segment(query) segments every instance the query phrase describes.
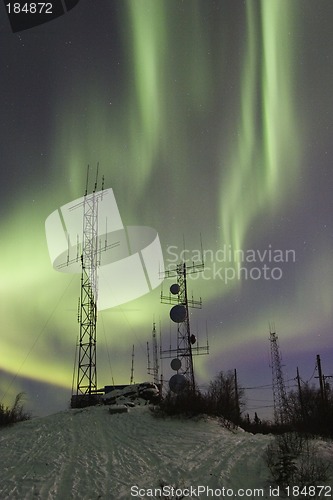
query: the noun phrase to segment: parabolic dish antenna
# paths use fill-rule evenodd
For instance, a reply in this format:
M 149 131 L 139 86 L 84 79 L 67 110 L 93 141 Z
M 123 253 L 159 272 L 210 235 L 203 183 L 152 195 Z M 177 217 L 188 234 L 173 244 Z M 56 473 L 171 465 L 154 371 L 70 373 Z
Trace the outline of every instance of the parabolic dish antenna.
M 177 283 L 170 285 L 170 291 L 173 295 L 177 295 L 179 292 L 180 288 L 178 284 Z
M 181 367 L 181 360 L 177 358 L 175 358 L 171 361 L 170 365 L 171 367 L 174 371 L 178 371 Z
M 186 317 L 186 308 L 185 306 L 181 304 L 176 304 L 170 311 L 170 318 L 176 323 L 181 323 L 185 321 Z
M 177 394 L 181 393 L 186 387 L 187 383 L 187 381 L 184 375 L 179 374 L 175 374 L 170 378 L 169 382 L 169 386 L 171 391 Z

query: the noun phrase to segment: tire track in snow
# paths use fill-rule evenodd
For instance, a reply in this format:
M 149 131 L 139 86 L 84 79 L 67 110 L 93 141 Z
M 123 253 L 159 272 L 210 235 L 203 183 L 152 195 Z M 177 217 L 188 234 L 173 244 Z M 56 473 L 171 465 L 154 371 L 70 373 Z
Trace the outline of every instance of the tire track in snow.
M 261 455 L 270 439 L 266 436 L 253 436 L 242 432 L 232 433 L 221 427 L 217 421 L 211 419 L 195 421 L 191 419 L 154 418 L 147 407 L 132 408 L 128 413 L 110 415 L 107 407 L 94 407 L 81 410 L 70 410 L 44 418 L 21 423 L 0 432 L 0 467 L 2 471 L 0 481 L 0 500 L 66 500 L 75 499 L 90 500 L 99 499 L 130 500 L 130 486 L 135 485 L 145 488 L 158 488 L 161 481 L 165 484 L 176 486 L 191 486 L 204 485 L 214 488 L 227 487 L 238 488 L 258 487 L 258 478 L 265 478 L 266 471 Z

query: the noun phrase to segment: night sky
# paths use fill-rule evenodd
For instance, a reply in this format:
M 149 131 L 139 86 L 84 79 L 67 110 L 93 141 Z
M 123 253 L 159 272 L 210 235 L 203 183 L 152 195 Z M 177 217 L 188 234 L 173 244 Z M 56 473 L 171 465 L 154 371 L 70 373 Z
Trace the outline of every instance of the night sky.
M 1 282 L 0 399 L 8 405 L 17 393 L 25 390 L 27 405 L 36 416 L 69 407 L 78 330 L 77 307 L 81 277 L 57 272 L 51 266 L 45 234 L 45 220 L 54 210 L 84 194 L 88 163 L 94 173 L 98 162 L 107 187 L 113 189 L 124 225 L 150 226 L 159 233 L 166 268 L 186 257 L 188 263 L 200 260 L 201 238 L 205 257 L 205 273 L 188 279 L 189 295 L 203 300 L 203 308 L 191 314 L 191 328 L 203 344 L 209 335 L 210 355 L 194 359 L 198 385 L 203 387 L 221 370 L 237 369 L 239 382 L 244 388 L 271 384 L 269 322 L 274 322 L 279 339 L 287 387 L 294 387 L 297 365 L 303 381 L 315 379 L 316 353 L 321 355 L 323 374 L 332 376 L 333 276 L 332 258 L 333 126 L 333 3 L 329 0 L 99 0 L 83 0 L 68 13 L 49 23 L 13 34 L 2 2 L 0 6 L 1 164 Z M 152 321 L 161 326 L 164 348 L 176 334 L 175 326 L 170 324 L 168 306 L 160 303 L 160 287 L 145 296 L 117 307 L 101 311 L 98 320 L 98 385 L 123 384 L 130 381 L 132 344 L 135 345 L 134 378 L 137 382 L 150 379 L 146 372 L 146 342 L 151 340 Z M 249 413 L 271 416 L 272 390 L 246 390 Z M 165 380 L 172 376 L 168 359 L 163 362 Z M 162 285 L 165 294 L 172 283 L 169 279 Z

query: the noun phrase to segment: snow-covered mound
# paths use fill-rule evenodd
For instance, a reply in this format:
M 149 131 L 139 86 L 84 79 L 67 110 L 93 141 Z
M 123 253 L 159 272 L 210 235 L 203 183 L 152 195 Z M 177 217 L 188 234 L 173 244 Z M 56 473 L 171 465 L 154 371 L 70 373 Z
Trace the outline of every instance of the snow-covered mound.
M 52 500 L 83 499 L 89 500 L 98 499 L 172 498 L 176 496 L 162 496 L 152 491 L 162 483 L 167 487 L 189 488 L 187 498 L 198 498 L 199 486 L 219 491 L 222 487 L 233 489 L 235 493 L 241 489 L 263 488 L 265 498 L 269 498 L 269 476 L 262 454 L 272 437 L 225 430 L 215 419 L 193 419 L 155 418 L 147 406 L 128 408 L 128 413 L 110 414 L 107 406 L 99 406 L 65 411 L 54 415 L 17 424 L 9 428 L 0 429 L 0 500 L 30 499 Z M 218 498 L 205 490 L 199 498 Z
M 158 400 L 159 394 L 159 390 L 157 386 L 153 383 L 149 382 L 142 382 L 144 383 L 132 384 L 127 386 L 122 389 L 115 389 L 109 392 L 103 396 L 101 398 L 104 404 L 116 404 L 132 406 L 135 405 L 145 404 L 149 401 L 153 402 Z M 132 405 L 129 403 L 133 403 Z

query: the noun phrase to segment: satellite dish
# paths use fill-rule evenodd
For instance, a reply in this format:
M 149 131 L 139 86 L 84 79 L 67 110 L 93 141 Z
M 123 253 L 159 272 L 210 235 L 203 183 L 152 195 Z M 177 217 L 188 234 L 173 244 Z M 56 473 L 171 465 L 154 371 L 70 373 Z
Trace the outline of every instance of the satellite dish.
M 177 295 L 179 293 L 180 287 L 177 283 L 170 285 L 170 291 L 173 295 Z
M 177 358 L 175 358 L 171 361 L 170 365 L 171 367 L 174 371 L 178 371 L 181 367 L 181 360 Z
M 185 321 L 186 317 L 186 310 L 185 306 L 181 304 L 176 304 L 170 311 L 170 318 L 176 323 L 181 323 Z
M 193 333 L 190 337 L 190 342 L 192 345 L 195 344 L 196 340 L 196 337 Z
M 187 381 L 184 375 L 180 374 L 175 374 L 170 378 L 169 383 L 169 387 L 171 391 L 177 394 L 181 393 L 186 387 L 187 383 Z

